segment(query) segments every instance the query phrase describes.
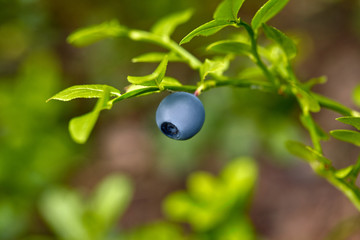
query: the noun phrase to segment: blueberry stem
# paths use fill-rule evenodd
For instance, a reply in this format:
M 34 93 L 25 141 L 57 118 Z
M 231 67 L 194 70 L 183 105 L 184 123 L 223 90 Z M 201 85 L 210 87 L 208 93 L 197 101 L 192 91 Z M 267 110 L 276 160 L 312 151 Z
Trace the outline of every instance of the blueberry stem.
M 199 88 L 195 90 L 197 91 L 194 92 L 194 96 L 198 97 L 200 95 L 201 91 Z

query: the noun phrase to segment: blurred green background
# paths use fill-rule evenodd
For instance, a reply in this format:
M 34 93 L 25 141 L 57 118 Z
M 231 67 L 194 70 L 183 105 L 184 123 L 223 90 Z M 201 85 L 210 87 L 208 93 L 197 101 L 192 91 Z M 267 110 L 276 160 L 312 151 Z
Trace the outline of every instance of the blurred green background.
M 298 121 L 296 103 L 291 100 L 252 91 L 235 89 L 215 89 L 200 96 L 206 108 L 206 122 L 201 132 L 190 141 L 176 142 L 166 138 L 158 131 L 154 118 L 156 107 L 166 93 L 127 100 L 116 104 L 112 110 L 103 112 L 88 143 L 79 146 L 72 141 L 67 130 L 68 121 L 73 117 L 88 112 L 95 103 L 91 100 L 77 100 L 70 103 L 44 102 L 54 94 L 70 85 L 95 83 L 112 85 L 122 90 L 127 85 L 125 76 L 149 74 L 155 65 L 130 62 L 132 58 L 158 48 L 149 44 L 132 42 L 127 39 L 105 40 L 85 48 L 76 48 L 66 44 L 66 37 L 75 29 L 115 19 L 128 27 L 147 30 L 160 18 L 176 11 L 193 8 L 195 13 L 190 22 L 179 27 L 174 36 L 176 42 L 197 26 L 209 20 L 219 1 L 191 0 L 159 0 L 147 1 L 133 0 L 79 1 L 62 0 L 0 0 L 0 239 L 186 239 L 223 239 L 256 239 L 255 235 L 269 239 L 321 239 L 341 221 L 355 215 L 356 211 L 340 193 L 313 174 L 306 164 L 290 156 L 284 148 L 284 141 L 291 139 L 308 139 Z M 295 64 L 297 73 L 302 80 L 327 74 L 329 82 L 316 90 L 354 108 L 350 97 L 353 89 L 359 83 L 360 67 L 360 2 L 347 0 L 304 0 L 291 2 L 271 23 L 291 35 L 298 41 L 299 56 Z M 218 175 L 226 165 L 237 169 L 232 160 L 242 156 L 252 157 L 250 169 L 259 169 L 249 176 L 246 167 L 238 172 L 243 177 L 257 178 L 256 189 L 252 190 L 255 180 L 244 183 L 233 193 Z M 165 209 L 172 192 L 180 189 L 188 189 L 185 198 L 194 198 L 199 190 L 202 210 L 194 210 L 188 200 L 175 200 L 173 209 L 193 209 L 191 212 L 212 213 L 193 220 Z M 353 162 L 359 150 L 337 140 L 331 140 L 325 145 L 326 154 L 335 160 L 334 166 L 345 166 Z M 168 74 L 185 83 L 195 83 L 199 75 L 183 64 L 169 64 Z M 210 38 L 199 38 L 184 47 L 202 59 L 206 57 L 203 46 L 230 33 L 226 30 Z M 334 120 L 337 115 L 328 111 L 322 111 L 315 117 L 327 131 L 342 126 Z M 265 1 L 247 0 L 239 13 L 247 21 Z M 209 203 L 213 184 L 223 194 L 220 208 Z M 190 234 L 182 232 L 182 225 L 176 222 L 184 223 L 194 231 Z M 241 58 L 236 61 L 241 68 L 247 67 L 247 62 Z M 195 171 L 200 171 L 197 180 L 188 176 Z M 223 198 L 233 200 L 234 204 L 223 202 Z M 224 211 L 227 221 L 220 220 Z M 231 213 L 225 209 L 237 209 Z M 251 195 L 253 204 L 249 205 Z M 240 70 L 232 67 L 233 72 Z

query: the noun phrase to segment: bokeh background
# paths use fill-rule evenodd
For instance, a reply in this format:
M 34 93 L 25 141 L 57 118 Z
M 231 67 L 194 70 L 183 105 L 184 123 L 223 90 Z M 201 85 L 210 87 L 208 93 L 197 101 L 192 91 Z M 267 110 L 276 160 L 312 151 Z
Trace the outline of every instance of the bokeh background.
M 147 75 L 156 65 L 152 64 L 130 63 L 134 56 L 160 49 L 153 45 L 122 39 L 105 40 L 84 48 L 76 48 L 66 43 L 66 37 L 76 29 L 114 19 L 129 27 L 148 30 L 159 18 L 176 11 L 193 8 L 195 13 L 191 20 L 178 28 L 173 37 L 177 41 L 197 26 L 209 20 L 219 1 L 191 0 L 170 1 L 166 0 L 141 1 L 137 0 L 76 1 L 64 0 L 0 0 L 0 239 L 56 239 L 53 232 L 39 210 L 44 193 L 61 185 L 87 196 L 102 179 L 114 173 L 123 173 L 133 181 L 134 193 L 129 206 L 116 224 L 120 229 L 131 229 L 163 218 L 161 202 L 170 193 L 178 189 L 184 189 L 187 176 L 196 170 L 204 170 L 215 174 L 232 159 L 241 156 L 254 157 L 259 167 L 259 176 L 250 210 L 250 217 L 257 234 L 264 239 L 318 240 L 327 237 L 345 221 L 359 223 L 359 216 L 356 210 L 343 195 L 322 179 L 314 174 L 307 164 L 287 153 L 283 143 L 290 139 L 309 141 L 298 120 L 296 102 L 267 94 L 235 89 L 217 89 L 204 93 L 201 97 L 206 109 L 207 118 L 203 129 L 197 136 L 187 142 L 175 142 L 161 135 L 156 126 L 154 119 L 157 106 L 166 93 L 127 100 L 116 104 L 111 111 L 103 111 L 89 141 L 84 145 L 74 144 L 67 130 L 68 121 L 73 117 L 88 112 L 95 103 L 91 100 L 77 100 L 70 103 L 56 102 L 44 103 L 47 99 L 60 90 L 75 84 L 107 84 L 122 89 L 127 85 L 126 75 Z M 296 39 L 299 49 L 299 56 L 294 64 L 298 75 L 303 80 L 324 75 L 328 77 L 328 83 L 316 87 L 316 91 L 356 109 L 351 97 L 353 89 L 360 83 L 360 2 L 353 0 L 293 0 L 270 23 Z M 326 156 L 334 160 L 335 167 L 344 167 L 354 162 L 360 149 L 330 138 L 324 145 Z M 174 63 L 169 65 L 168 74 L 185 83 L 196 83 L 198 75 L 184 64 Z M 205 59 L 204 46 L 231 31 L 227 29 L 211 38 L 198 38 L 184 46 L 201 59 Z M 323 110 L 314 116 L 326 131 L 347 127 L 335 121 L 338 114 Z M 247 0 L 239 15 L 248 22 L 264 1 Z M 359 233 L 354 233 L 351 239 L 360 239 Z M 242 66 L 242 59 L 237 62 Z M 30 236 L 47 236 L 37 238 Z

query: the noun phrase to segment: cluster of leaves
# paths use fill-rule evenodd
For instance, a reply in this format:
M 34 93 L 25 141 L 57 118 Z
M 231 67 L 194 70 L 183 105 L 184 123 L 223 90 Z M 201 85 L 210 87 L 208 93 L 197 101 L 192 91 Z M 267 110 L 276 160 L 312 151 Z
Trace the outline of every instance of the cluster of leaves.
M 54 188 L 44 193 L 39 205 L 41 213 L 56 235 L 60 239 L 112 239 L 110 235 L 112 229 L 116 221 L 127 207 L 132 195 L 132 186 L 129 179 L 121 175 L 111 175 L 101 182 L 94 191 L 92 196 L 85 201 L 81 195 L 76 191 L 67 189 L 62 187 Z
M 217 178 L 208 172 L 196 172 L 190 175 L 187 182 L 188 191 L 178 191 L 168 196 L 164 203 L 164 210 L 168 217 L 173 220 L 190 224 L 193 230 L 206 239 L 206 236 L 213 236 L 217 239 L 255 239 L 254 232 L 249 222 L 245 213 L 257 178 L 257 169 L 252 159 L 242 158 L 235 160 L 226 166 Z
M 44 193 L 39 205 L 41 214 L 53 230 L 57 239 L 87 239 L 91 240 L 118 239 L 134 240 L 157 239 L 191 240 L 244 239 L 255 239 L 255 234 L 247 215 L 247 210 L 257 177 L 257 167 L 253 159 L 245 158 L 240 158 L 232 161 L 224 168 L 218 177 L 213 176 L 206 172 L 195 172 L 188 179 L 188 191 L 180 191 L 172 193 L 166 198 L 163 204 L 164 212 L 168 218 L 129 230 L 119 230 L 115 224 L 130 202 L 133 189 L 131 182 L 127 177 L 117 174 L 110 175 L 100 182 L 92 194 L 85 200 L 83 196 L 76 191 L 61 187 L 54 188 Z M 191 231 L 186 231 L 180 223 L 188 223 L 191 227 Z M 43 239 L 42 236 L 32 236 L 32 239 Z
M 135 41 L 144 41 L 164 47 L 168 52 L 153 52 L 134 58 L 133 62 L 160 62 L 155 71 L 149 75 L 137 77 L 129 76 L 128 80 L 131 84 L 123 93 L 109 86 L 103 85 L 92 85 L 74 86 L 63 91 L 50 98 L 65 101 L 71 100 L 75 98 L 99 98 L 98 102 L 92 112 L 74 119 L 70 123 L 70 131 L 75 141 L 82 143 L 86 141 L 95 123 L 100 111 L 104 109 L 110 109 L 114 103 L 131 97 L 135 97 L 167 90 L 174 91 L 185 91 L 194 92 L 198 95 L 207 90 L 223 86 L 240 87 L 283 95 L 297 100 L 301 111 L 300 120 L 309 133 L 312 141 L 312 147 L 296 142 L 289 141 L 286 146 L 292 153 L 307 160 L 315 171 L 344 193 L 355 205 L 360 211 L 360 199 L 359 188 L 338 176 L 338 171 L 332 167 L 331 161 L 324 156 L 321 142 L 329 137 L 314 120 L 312 114 L 320 111 L 322 107 L 327 108 L 350 118 L 353 123 L 360 113 L 326 97 L 313 92 L 312 87 L 317 84 L 322 84 L 327 80 L 323 77 L 314 78 L 304 82 L 299 80 L 293 71 L 292 62 L 297 53 L 297 47 L 293 40 L 280 30 L 268 25 L 267 22 L 273 17 L 287 4 L 288 0 L 269 0 L 257 11 L 249 24 L 242 19 L 238 17 L 238 12 L 245 0 L 225 0 L 217 7 L 212 20 L 198 27 L 183 38 L 178 44 L 169 37 L 178 25 L 186 22 L 193 12 L 189 10 L 171 15 L 161 20 L 149 31 L 130 29 L 113 21 L 79 30 L 72 34 L 68 39 L 69 43 L 79 46 L 84 46 L 100 39 L 112 37 L 127 37 Z M 211 36 L 226 27 L 232 27 L 239 30 L 235 38 L 227 39 L 211 43 L 206 49 L 208 53 L 217 55 L 212 58 L 207 58 L 201 61 L 181 46 L 197 36 Z M 167 63 L 177 61 L 186 63 L 193 69 L 199 72 L 200 77 L 196 85 L 183 85 L 177 80 L 166 76 Z M 255 68 L 249 68 L 240 72 L 235 76 L 228 76 L 224 74 L 236 56 L 246 56 L 253 62 Z M 336 130 L 330 134 L 336 138 L 358 144 L 358 133 Z M 263 46 L 259 44 L 259 38 L 266 38 L 268 42 Z M 357 176 L 358 171 L 351 171 Z

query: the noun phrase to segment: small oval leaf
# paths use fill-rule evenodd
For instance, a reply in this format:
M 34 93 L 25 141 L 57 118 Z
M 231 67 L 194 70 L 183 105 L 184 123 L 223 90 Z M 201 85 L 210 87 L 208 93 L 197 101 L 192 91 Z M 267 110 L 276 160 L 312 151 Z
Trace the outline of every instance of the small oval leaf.
M 68 88 L 58 93 L 52 97 L 47 100 L 47 102 L 51 100 L 69 101 L 74 99 L 81 98 L 101 98 L 103 95 L 105 90 L 110 92 L 110 97 L 118 97 L 121 95 L 119 90 L 113 87 L 106 85 L 94 84 L 92 85 L 76 85 Z
M 350 125 L 354 127 L 358 130 L 360 130 L 360 117 L 344 116 L 346 117 L 340 117 L 336 119 L 336 120 L 346 124 Z
M 273 17 L 287 4 L 289 0 L 269 0 L 259 9 L 255 15 L 252 20 L 251 25 L 254 30 L 256 30 L 264 23 L 265 23 Z
M 161 19 L 156 23 L 155 24 L 151 30 L 154 34 L 165 36 L 170 36 L 178 25 L 180 25 L 188 21 L 191 17 L 193 13 L 193 9 L 189 9 L 184 11 L 175 13 L 165 17 Z
M 168 53 L 158 52 L 151 52 L 149 53 L 143 54 L 139 56 L 132 59 L 133 64 L 134 63 L 143 62 L 160 62 L 164 59 L 165 55 L 168 55 L 168 61 L 173 62 L 184 62 L 185 60 L 176 54 L 172 52 Z
M 360 146 L 360 133 L 356 131 L 348 130 L 334 130 L 329 133 L 333 136 L 333 137 L 342 141 L 348 142 L 353 144 L 357 146 Z
M 286 145 L 286 147 L 290 153 L 311 163 L 317 162 L 322 164 L 323 165 L 331 165 L 331 161 L 323 156 L 322 154 L 318 152 L 314 149 L 299 142 L 295 141 L 287 141 L 285 145 Z
M 108 100 L 110 100 L 110 94 L 109 89 L 105 89 L 105 90 L 102 95 L 98 100 L 95 107 L 94 107 L 93 111 L 78 117 L 76 117 L 70 120 L 69 126 L 69 130 L 70 134 L 74 141 L 80 144 L 82 144 L 86 142 L 96 122 L 101 111 L 101 110 L 106 109 L 110 109 L 112 105 L 112 102 Z
M 205 80 L 206 76 L 210 73 L 214 73 L 219 75 L 221 74 L 228 68 L 229 64 L 229 60 L 227 58 L 223 58 L 221 59 L 217 59 L 213 60 L 205 59 L 205 61 L 201 67 L 200 68 L 200 77 L 202 81 Z
M 340 169 L 335 172 L 335 176 L 338 178 L 343 179 L 347 178 L 352 172 L 354 168 L 353 164 L 352 166 L 351 164 L 350 166 Z
M 237 16 L 240 9 L 242 5 L 245 0 L 224 0 L 224 1 L 220 3 L 215 12 L 213 17 L 214 19 L 227 20 L 237 20 Z
M 211 21 L 206 23 L 200 26 L 191 32 L 187 35 L 180 41 L 180 45 L 187 43 L 193 38 L 197 36 L 209 36 L 216 33 L 217 32 L 223 28 L 227 26 L 235 26 L 237 25 L 226 20 L 213 20 Z
M 148 74 L 150 75 L 140 76 L 128 76 L 127 78 L 128 82 L 133 84 L 140 85 L 146 83 L 154 82 L 154 80 L 156 77 L 156 73 L 152 72 L 154 73 Z
M 129 203 L 132 196 L 133 188 L 130 179 L 122 175 L 118 174 L 113 174 L 101 181 L 101 183 L 97 186 L 95 191 L 92 197 L 89 202 L 88 209 L 89 207 L 90 212 L 94 217 L 94 223 L 96 223 L 98 228 L 106 230 L 115 223 L 116 219 L 124 212 Z
M 234 40 L 222 40 L 224 41 L 220 41 L 210 44 L 207 48 L 207 50 L 219 53 L 229 54 L 246 55 L 250 55 L 252 54 L 251 50 L 251 46 L 245 43 Z
M 148 75 L 144 76 L 128 76 L 127 79 L 130 83 L 134 84 L 139 85 L 146 83 L 148 84 L 152 82 L 156 84 L 158 87 L 165 75 L 166 70 L 168 62 L 168 57 L 169 56 L 165 55 L 161 62 L 155 70 L 154 72 Z
M 82 28 L 72 33 L 67 39 L 68 43 L 69 43 L 76 46 L 86 46 L 93 43 L 103 39 L 108 38 L 127 35 L 127 28 L 119 24 L 117 20 L 113 20 L 111 21 L 102 23 L 102 24 L 97 25 L 84 28 Z

